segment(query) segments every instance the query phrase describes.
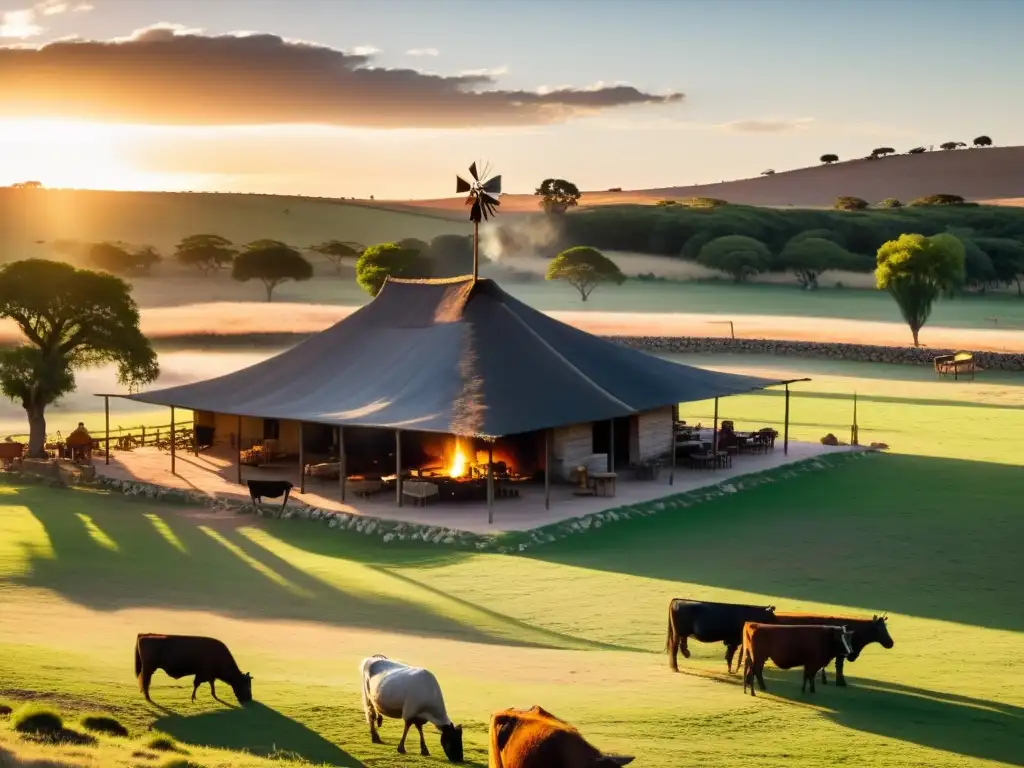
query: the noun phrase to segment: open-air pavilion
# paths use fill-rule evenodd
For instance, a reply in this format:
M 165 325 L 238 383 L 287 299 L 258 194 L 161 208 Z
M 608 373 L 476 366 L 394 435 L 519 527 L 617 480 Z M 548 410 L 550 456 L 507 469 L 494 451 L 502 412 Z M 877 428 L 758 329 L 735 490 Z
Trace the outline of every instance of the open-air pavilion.
M 577 497 L 617 495 L 616 479 L 648 485 L 646 495 L 668 495 L 676 481 L 678 404 L 716 399 L 714 429 L 687 436 L 711 469 L 732 473 L 718 444 L 717 398 L 786 384 L 786 422 L 780 453 L 788 453 L 788 382 L 716 372 L 675 363 L 589 334 L 555 320 L 508 295 L 494 281 L 465 277 L 437 280 L 388 279 L 378 297 L 346 319 L 274 357 L 234 373 L 191 384 L 128 395 L 105 394 L 108 430 L 106 464 L 109 468 L 109 410 L 111 397 L 170 407 L 194 412 L 194 440 L 186 455 L 171 441 L 170 471 L 178 477 L 178 463 L 189 460 L 188 473 L 204 463 L 225 482 L 233 481 L 240 492 L 245 479 L 291 479 L 300 495 L 309 491 L 319 498 L 371 506 L 375 515 L 415 503 L 426 506 L 418 515 L 428 515 L 432 504 L 486 507 L 491 521 L 495 504 L 528 496 L 547 511 L 553 499 L 575 499 L 584 515 L 597 500 Z M 624 489 L 623 500 L 636 498 L 637 489 Z

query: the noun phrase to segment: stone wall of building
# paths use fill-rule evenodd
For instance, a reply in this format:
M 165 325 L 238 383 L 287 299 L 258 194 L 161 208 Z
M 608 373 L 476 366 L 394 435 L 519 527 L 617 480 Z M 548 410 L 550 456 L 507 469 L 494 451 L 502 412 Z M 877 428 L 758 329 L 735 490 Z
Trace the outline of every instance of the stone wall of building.
M 639 460 L 643 461 L 647 459 L 660 457 L 669 453 L 671 449 L 673 430 L 673 409 L 670 405 L 662 408 L 637 414 L 638 448 Z
M 572 470 L 587 458 L 593 454 L 593 426 L 590 422 L 552 429 L 552 476 L 568 481 Z

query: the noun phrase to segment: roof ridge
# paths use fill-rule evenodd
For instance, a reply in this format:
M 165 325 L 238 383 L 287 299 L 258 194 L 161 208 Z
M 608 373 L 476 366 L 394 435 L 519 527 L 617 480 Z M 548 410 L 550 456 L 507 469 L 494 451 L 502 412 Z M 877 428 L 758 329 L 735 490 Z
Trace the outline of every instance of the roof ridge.
M 404 278 L 388 276 L 386 280 L 387 283 L 409 284 L 436 285 L 444 285 L 461 283 L 474 279 L 471 274 L 442 278 Z

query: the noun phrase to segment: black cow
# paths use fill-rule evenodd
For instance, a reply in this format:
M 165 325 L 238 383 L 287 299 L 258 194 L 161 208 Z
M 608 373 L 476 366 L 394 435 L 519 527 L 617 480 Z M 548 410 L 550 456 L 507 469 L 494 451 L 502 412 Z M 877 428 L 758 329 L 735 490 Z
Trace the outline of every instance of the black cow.
M 677 653 L 681 652 L 686 659 L 691 656 L 686 640 L 691 635 L 697 640 L 704 643 L 721 642 L 726 646 L 725 658 L 728 672 L 732 673 L 732 662 L 737 650 L 743 644 L 743 627 L 746 622 L 774 623 L 775 606 L 759 606 L 701 601 L 677 598 L 670 601 L 666 650 L 669 655 L 670 669 L 678 671 Z
M 290 493 L 294 486 L 292 482 L 280 480 L 248 480 L 247 483 L 251 498 L 254 504 L 260 504 L 263 497 L 272 498 L 284 497 L 279 515 L 283 512 L 287 504 Z
M 149 634 L 138 634 L 135 648 L 134 669 L 140 688 L 147 700 L 151 702 L 149 690 L 153 674 L 160 668 L 173 679 L 194 675 L 192 698 L 194 703 L 198 687 L 207 681 L 210 685 L 213 697 L 219 701 L 215 688 L 215 681 L 220 680 L 230 685 L 239 703 L 246 704 L 252 701 L 251 682 L 252 678 L 249 673 L 242 673 L 226 645 L 217 639 L 193 636 Z
M 779 624 L 825 625 L 844 626 L 852 633 L 851 652 L 846 656 L 840 655 L 835 658 L 836 672 L 836 684 L 841 687 L 847 685 L 844 674 L 844 661 L 854 662 L 867 645 L 877 642 L 885 649 L 893 649 L 894 642 L 888 631 L 886 616 L 875 615 L 871 619 L 815 614 L 782 612 L 775 615 L 775 622 Z M 821 668 L 821 683 L 827 684 L 825 668 Z

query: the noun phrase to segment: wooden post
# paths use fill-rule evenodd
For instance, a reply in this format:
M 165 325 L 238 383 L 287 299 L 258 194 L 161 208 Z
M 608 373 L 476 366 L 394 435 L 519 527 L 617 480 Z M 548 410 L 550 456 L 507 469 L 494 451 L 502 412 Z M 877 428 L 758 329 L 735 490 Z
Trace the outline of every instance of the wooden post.
M 608 466 L 607 470 L 610 474 L 615 471 L 615 458 L 614 447 L 615 443 L 614 418 L 610 420 L 609 439 L 610 440 L 608 458 Z
M 784 455 L 788 455 L 789 431 L 790 409 L 790 394 L 789 385 L 786 383 L 785 394 L 785 405 L 784 428 Z
M 236 462 L 236 470 L 237 482 L 240 486 L 242 483 L 242 416 L 237 416 L 237 434 L 236 447 L 237 451 Z
M 170 440 L 171 473 L 176 475 L 176 455 L 175 450 L 176 446 L 175 411 L 175 407 L 171 406 Z
M 674 474 L 676 466 L 677 442 L 676 429 L 674 424 L 673 424 L 671 436 L 671 452 L 670 467 L 669 484 L 670 486 L 674 485 Z
M 478 254 L 479 250 L 479 222 L 474 222 L 473 258 L 473 272 L 472 276 L 474 285 L 478 278 L 478 270 L 479 258 Z
M 402 484 L 402 471 L 401 448 L 401 432 L 397 429 L 395 433 L 396 439 L 396 500 L 399 507 L 403 507 Z
M 344 430 L 340 425 L 337 429 L 337 437 L 339 456 L 339 479 L 341 500 L 344 504 L 346 497 L 346 487 L 347 465 L 344 443 Z
M 305 460 L 304 437 L 304 426 L 302 421 L 300 420 L 298 424 L 299 456 L 300 481 L 299 486 L 300 493 L 305 493 Z
M 488 523 L 493 525 L 494 478 L 493 469 L 493 443 L 488 441 L 488 463 L 487 488 Z
M 110 460 L 110 430 L 109 397 L 104 395 L 105 419 L 105 464 L 109 466 Z
M 717 470 L 718 435 L 719 402 L 719 400 L 716 396 L 714 403 L 714 425 L 713 430 L 712 453 L 716 456 L 713 465 Z
M 853 423 L 851 427 L 851 445 L 855 446 L 859 445 L 859 430 L 857 416 L 857 394 L 855 390 L 853 397 Z
M 145 425 L 142 426 L 141 437 L 141 446 L 145 448 L 146 440 L 146 429 Z
M 551 430 L 545 430 L 544 472 L 545 478 L 545 509 L 550 510 L 550 475 L 551 471 L 550 456 Z

